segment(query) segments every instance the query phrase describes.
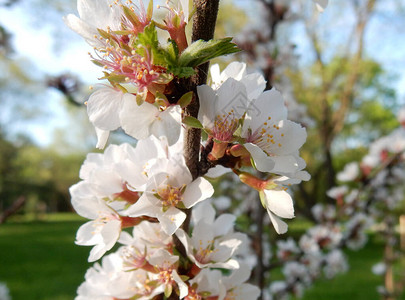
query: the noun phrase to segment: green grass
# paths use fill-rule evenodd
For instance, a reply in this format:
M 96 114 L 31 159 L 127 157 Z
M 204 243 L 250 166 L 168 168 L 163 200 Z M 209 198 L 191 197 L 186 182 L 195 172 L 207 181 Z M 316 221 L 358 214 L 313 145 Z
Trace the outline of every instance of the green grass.
M 371 269 L 374 264 L 380 261 L 383 250 L 383 245 L 374 238 L 372 236 L 366 247 L 357 251 L 353 251 L 347 250 L 346 253 L 349 259 L 349 269 L 346 273 L 341 274 L 330 280 L 324 279 L 317 281 L 305 294 L 304 300 L 343 299 L 352 300 L 350 299 L 361 300 L 381 300 L 376 290 L 376 286 L 383 284 L 383 277 L 372 274 Z
M 13 300 L 72 300 L 76 294 L 76 289 L 84 279 L 85 272 L 90 265 L 86 262 L 91 247 L 78 246 L 74 244 L 75 235 L 78 228 L 85 220 L 73 214 L 45 215 L 41 221 L 27 221 L 23 218 L 18 218 L 0 226 L 0 281 L 7 283 Z M 352 299 L 361 300 L 379 300 L 376 290 L 376 286 L 382 283 L 382 278 L 371 274 L 371 268 L 374 263 L 378 262 L 383 251 L 382 243 L 372 237 L 367 247 L 359 251 L 347 251 L 350 262 L 350 271 L 331 280 L 320 280 L 305 293 L 304 300 Z
M 74 242 L 76 230 L 84 221 L 67 221 L 65 215 L 60 217 L 66 221 L 59 222 L 54 221 L 44 222 L 7 223 L 0 226 L 0 281 L 5 282 L 9 288 L 13 300 L 20 300 L 24 299 L 37 300 L 72 300 L 78 287 L 83 280 L 85 272 L 88 267 L 87 258 L 90 248 L 77 246 Z

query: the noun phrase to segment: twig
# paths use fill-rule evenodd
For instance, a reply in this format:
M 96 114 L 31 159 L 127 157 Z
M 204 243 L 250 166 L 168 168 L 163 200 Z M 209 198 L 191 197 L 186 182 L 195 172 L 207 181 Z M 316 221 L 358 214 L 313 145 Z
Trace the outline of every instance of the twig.
M 5 210 L 0 216 L 0 224 L 3 224 L 9 217 L 17 212 L 24 204 L 26 200 L 27 199 L 23 196 L 21 196 L 15 200 L 10 207 Z

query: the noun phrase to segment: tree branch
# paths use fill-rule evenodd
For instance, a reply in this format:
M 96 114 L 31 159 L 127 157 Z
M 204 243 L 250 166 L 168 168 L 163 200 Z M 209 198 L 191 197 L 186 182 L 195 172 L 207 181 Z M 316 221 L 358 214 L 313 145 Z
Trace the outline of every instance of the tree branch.
M 193 1 L 195 12 L 193 19 L 192 42 L 202 39 L 207 41 L 213 38 L 219 6 L 219 0 L 195 0 Z M 194 180 L 200 175 L 199 167 L 199 163 L 201 136 L 201 129 L 186 127 L 184 135 L 184 154 L 185 162 L 191 173 Z M 206 83 L 208 73 L 209 63 L 206 63 L 197 67 L 195 75 L 188 79 L 179 81 L 180 89 L 185 93 L 192 90 L 194 93 L 192 101 L 184 110 L 184 116 L 198 117 L 199 105 L 199 100 L 196 91 L 197 86 Z M 191 209 L 183 210 L 187 216 L 182 226 L 184 231 L 188 233 L 191 216 Z M 186 252 L 182 244 L 174 234 L 173 238 L 176 249 L 186 258 Z M 174 292 L 169 299 L 176 299 Z

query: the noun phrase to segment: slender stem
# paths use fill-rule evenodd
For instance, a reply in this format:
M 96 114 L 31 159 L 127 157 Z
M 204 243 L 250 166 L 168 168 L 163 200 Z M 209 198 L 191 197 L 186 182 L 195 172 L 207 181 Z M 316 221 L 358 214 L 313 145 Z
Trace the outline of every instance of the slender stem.
M 265 281 L 265 272 L 264 263 L 263 258 L 264 260 L 263 245 L 263 235 L 264 225 L 265 209 L 261 205 L 257 205 L 255 214 L 257 219 L 257 233 L 255 236 L 255 241 L 257 245 L 256 251 L 257 259 L 257 263 L 256 267 L 254 271 L 255 276 L 259 289 L 260 287 L 261 294 L 258 300 L 263 300 L 263 294 L 262 292 L 264 287 Z
M 193 18 L 193 23 L 192 42 L 202 39 L 205 40 L 209 40 L 213 38 L 219 5 L 219 0 L 194 0 L 194 5 L 196 12 Z M 184 152 L 186 163 L 194 179 L 199 176 L 199 156 L 200 152 L 201 130 L 194 128 L 186 128 L 184 140 L 185 141 Z M 183 83 L 183 85 L 187 90 L 196 92 L 196 87 L 206 83 L 208 71 L 209 63 L 206 63 L 197 67 L 195 75 Z M 198 96 L 195 92 L 192 102 L 185 108 L 184 115 L 198 118 L 199 102 Z
M 200 39 L 207 40 L 213 39 L 219 6 L 219 0 L 193 0 L 196 12 L 193 18 L 192 42 Z M 199 176 L 199 161 L 201 137 L 201 130 L 196 128 L 186 128 L 184 136 L 184 154 L 185 160 L 194 180 Z M 198 117 L 199 101 L 196 91 L 196 87 L 206 83 L 208 71 L 209 63 L 206 63 L 197 67 L 195 75 L 183 83 L 187 90 L 188 91 L 194 91 L 193 101 L 184 109 L 184 115 L 196 118 Z M 191 210 L 186 210 L 187 218 L 182 228 L 186 231 L 188 230 L 190 220 Z
M 193 24 L 192 41 L 201 40 L 199 39 L 208 40 L 213 39 L 219 6 L 219 0 L 194 0 L 195 13 L 193 19 Z M 201 135 L 201 130 L 199 129 L 187 127 L 184 134 L 184 153 L 185 161 L 192 175 L 193 179 L 195 179 L 200 175 L 199 166 Z M 198 117 L 199 101 L 196 91 L 197 86 L 206 83 L 208 71 L 209 63 L 206 63 L 196 68 L 196 74 L 190 78 L 179 82 L 179 84 L 184 92 L 194 91 L 193 101 L 184 109 L 184 116 Z M 182 226 L 183 230 L 188 233 L 191 216 L 191 209 L 183 211 L 187 214 L 186 219 Z M 176 249 L 184 256 L 186 256 L 186 252 L 182 244 L 175 235 L 173 236 Z

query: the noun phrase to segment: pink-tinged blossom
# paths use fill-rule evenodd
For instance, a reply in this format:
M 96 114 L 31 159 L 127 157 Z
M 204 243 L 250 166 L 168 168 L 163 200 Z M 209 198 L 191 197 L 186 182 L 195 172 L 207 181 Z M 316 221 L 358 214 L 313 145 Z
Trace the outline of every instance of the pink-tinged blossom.
M 233 271 L 230 276 L 223 278 L 221 282 L 224 288 L 222 292 L 218 298 L 218 300 L 244 300 L 249 299 L 256 300 L 260 295 L 260 289 L 256 286 L 249 284 L 245 283 L 249 278 L 251 273 L 251 269 L 246 265 L 242 265 L 239 269 Z
M 121 7 L 117 5 L 110 5 L 109 1 L 105 0 L 78 0 L 77 5 L 77 9 L 80 17 L 70 14 L 64 17 L 64 21 L 68 27 L 83 37 L 91 46 L 95 47 L 102 46 L 98 38 L 99 34 L 98 29 L 106 30 L 109 28 L 112 30 L 119 30 L 121 23 L 121 17 L 123 13 Z
M 187 48 L 188 44 L 185 32 L 185 28 L 188 22 L 189 16 L 189 0 L 179 0 L 177 8 L 173 7 L 173 3 L 170 0 L 166 2 L 166 6 L 162 6 L 158 5 L 158 9 L 161 8 L 167 9 L 168 13 L 166 15 L 163 21 L 165 25 L 158 24 L 159 27 L 166 30 L 170 35 L 171 39 L 175 41 L 179 49 L 180 53 Z
M 397 116 L 397 118 L 400 123 L 402 127 L 405 127 L 405 107 L 401 108 Z
M 130 217 L 138 217 L 144 215 L 156 218 L 158 219 L 165 233 L 171 235 L 177 230 L 184 221 L 186 217 L 185 213 L 180 210 L 180 208 L 190 208 L 199 202 L 209 198 L 214 192 L 212 185 L 205 179 L 200 177 L 193 181 L 190 172 L 183 161 L 177 160 L 159 159 L 150 170 L 150 176 L 144 192 L 138 202 L 131 206 L 127 212 Z
M 116 211 L 106 204 L 105 201 L 97 198 L 86 195 L 82 198 L 83 193 L 80 189 L 83 183 L 79 183 L 70 188 L 70 192 L 72 196 L 72 204 L 75 210 L 79 215 L 92 220 L 81 226 L 78 231 L 76 237 L 76 244 L 80 245 L 93 246 L 88 260 L 91 262 L 98 260 L 104 253 L 112 248 L 118 239 L 121 231 L 122 222 L 120 217 L 116 212 Z
M 90 121 L 98 131 L 98 139 L 97 148 L 102 149 L 104 148 L 108 138 L 109 132 L 118 129 L 121 125 L 121 121 L 119 115 L 124 103 L 124 99 L 129 99 L 136 102 L 136 97 L 129 93 L 124 93 L 120 90 L 115 89 L 111 87 L 104 87 L 92 93 L 87 102 L 87 111 Z
M 157 223 L 153 223 L 145 221 L 133 228 L 132 235 L 126 232 L 122 232 L 118 242 L 126 246 L 120 248 L 120 252 L 123 258 L 125 267 L 130 270 L 134 269 L 141 268 L 146 264 L 146 260 L 158 250 L 160 249 L 164 249 L 168 250 L 172 248 L 173 244 L 172 236 L 165 234 L 161 229 L 161 225 Z
M 282 260 L 288 260 L 290 257 L 300 253 L 300 249 L 298 247 L 296 243 L 292 238 L 288 238 L 287 240 L 283 240 L 277 241 L 277 257 Z
M 130 34 L 136 35 L 144 31 L 145 27 L 151 23 L 153 8 L 153 0 L 151 0 L 150 5 L 151 10 L 149 11 L 146 10 L 144 5 L 143 0 L 138 0 L 139 5 L 134 4 L 134 2 L 130 2 L 126 2 L 127 6 L 129 3 L 132 5 L 128 6 L 129 10 L 133 12 L 130 19 L 127 15 L 123 15 L 121 20 L 122 22 L 122 26 L 128 31 L 132 33 Z
M 342 251 L 337 249 L 334 249 L 325 256 L 325 264 L 324 271 L 326 278 L 332 278 L 336 276 L 337 274 L 345 272 L 348 270 L 348 264 L 346 259 Z
M 294 208 L 292 199 L 289 193 L 284 190 L 276 190 L 264 189 L 261 193 L 262 202 L 266 209 L 270 218 L 271 222 L 275 229 L 278 234 L 283 234 L 287 232 L 288 227 L 286 223 L 279 218 L 287 218 L 289 219 L 294 218 Z
M 176 231 L 177 236 L 184 246 L 191 261 L 195 263 L 200 268 L 219 268 L 234 269 L 239 267 L 238 262 L 233 257 L 244 244 L 247 244 L 247 236 L 241 233 L 234 233 L 232 227 L 236 217 L 229 214 L 223 214 L 214 220 L 208 216 L 198 220 L 194 225 L 192 236 L 190 238 L 181 228 Z M 199 206 L 209 206 L 213 210 L 212 206 L 208 203 L 203 203 Z
M 152 135 L 158 137 L 166 137 L 170 145 L 174 144 L 178 139 L 180 135 L 181 123 L 181 108 L 177 105 L 173 105 L 166 108 L 160 107 L 156 104 L 152 104 L 145 102 L 141 105 L 137 105 L 136 96 L 110 87 L 105 87 L 98 90 L 91 95 L 87 103 L 87 110 L 90 120 L 98 131 L 98 142 L 97 147 L 102 149 L 105 145 L 110 131 L 115 130 L 121 126 L 127 134 L 137 139 L 145 139 Z
M 354 162 L 347 164 L 342 171 L 337 174 L 337 178 L 339 181 L 346 182 L 354 181 L 359 175 L 360 171 L 359 166 L 357 162 Z
M 141 56 L 138 48 L 134 43 L 134 39 L 138 34 L 143 32 L 146 26 L 150 24 L 151 20 L 151 16 L 150 12 L 146 12 L 142 1 L 139 0 L 139 6 L 133 5 L 128 6 L 120 4 L 117 0 L 112 4 L 105 0 L 78 0 L 78 9 L 80 18 L 70 14 L 64 19 L 66 24 L 73 30 L 83 36 L 88 43 L 94 47 L 95 52 L 95 56 L 90 55 L 95 63 L 111 73 L 106 72 L 106 78 L 110 78 L 110 74 L 113 81 L 131 83 L 137 86 L 139 93 L 144 93 L 150 90 L 153 94 L 157 91 L 164 91 L 159 85 L 165 84 L 171 81 L 172 76 L 167 73 L 165 68 L 153 64 L 153 57 L 145 45 Z
M 94 246 L 90 254 L 89 261 L 94 261 L 100 258 L 104 253 L 112 248 L 120 236 L 121 229 L 139 223 L 140 219 L 126 217 L 126 208 L 130 205 L 137 202 L 148 180 L 147 175 L 149 168 L 158 157 L 165 157 L 166 154 L 158 140 L 150 139 L 140 141 L 135 149 L 126 143 L 119 146 L 112 145 L 107 148 L 104 154 L 89 154 L 80 170 L 81 181 L 70 188 L 72 205 L 78 214 L 86 218 L 93 220 L 83 225 L 77 233 L 76 244 Z
M 260 199 L 262 204 L 267 211 L 271 221 L 277 233 L 282 234 L 286 232 L 288 227 L 286 223 L 279 218 L 294 218 L 294 208 L 292 199 L 286 188 L 281 186 L 272 179 L 262 180 L 248 173 L 244 172 L 239 172 L 239 178 L 242 182 L 255 189 L 259 192 Z
M 228 78 L 232 78 L 237 81 L 241 82 L 245 87 L 247 96 L 249 100 L 257 99 L 264 90 L 266 85 L 266 82 L 262 74 L 258 73 L 247 73 L 247 67 L 245 63 L 237 62 L 232 62 L 221 72 L 218 64 L 213 65 L 210 69 L 211 79 L 212 80 L 211 87 L 216 90 L 220 88 L 220 87 Z
M 170 296 L 174 288 L 178 287 L 180 300 L 187 296 L 188 292 L 188 288 L 186 284 L 182 280 L 177 272 L 177 269 L 179 257 L 171 254 L 167 251 L 163 249 L 159 249 L 147 260 L 154 268 L 156 273 L 153 275 L 153 279 L 157 281 L 157 285 L 156 289 L 162 289 L 167 297 Z
M 206 294 L 211 296 L 213 300 L 214 298 L 219 295 L 221 287 L 220 282 L 222 278 L 222 274 L 219 270 L 203 269 L 193 278 L 189 282 L 189 289 L 188 294 L 185 298 L 185 300 L 201 300 L 206 298 Z
M 233 137 L 235 132 L 239 126 L 239 123 L 248 108 L 248 100 L 245 86 L 241 83 L 229 77 L 216 91 L 206 85 L 198 86 L 197 89 L 200 102 L 200 109 L 198 115 L 198 117 L 208 135 L 221 142 L 229 142 L 233 141 Z
M 81 284 L 77 291 L 78 295 L 74 300 L 104 300 L 127 299 L 134 297 L 145 300 L 153 298 L 154 296 L 163 292 L 164 290 L 154 289 L 148 285 L 152 279 L 150 278 L 151 274 L 143 270 L 138 270 L 129 272 L 123 269 L 124 263 L 121 257 L 118 253 L 114 253 L 103 257 L 101 265 L 97 263 L 86 272 L 85 278 L 85 282 Z
M 157 91 L 163 92 L 164 88 L 163 85 L 168 83 L 172 80 L 172 76 L 166 72 L 165 68 L 160 66 L 154 65 L 152 60 L 153 58 L 148 49 L 144 48 L 143 55 L 138 54 L 135 47 L 135 49 L 129 46 L 123 46 L 119 47 L 116 45 L 121 43 L 119 39 L 122 37 L 109 31 L 108 34 L 111 37 L 107 38 L 99 37 L 99 42 L 102 46 L 95 48 L 95 56 L 90 55 L 94 63 L 103 67 L 105 71 L 109 71 L 113 76 L 113 81 L 117 81 L 121 83 L 129 83 L 135 85 L 138 89 L 137 94 L 144 94 L 144 99 L 148 90 L 154 93 Z M 105 77 L 109 78 L 110 74 Z
M 256 164 L 257 169 L 263 172 L 271 172 L 279 174 L 293 174 L 305 167 L 298 155 L 298 150 L 304 143 L 307 137 L 306 130 L 298 124 L 291 121 L 287 120 L 287 111 L 280 93 L 274 89 L 262 93 L 257 100 L 251 102 L 247 111 L 244 121 L 242 129 L 241 137 L 245 139 L 244 147 L 249 151 Z
M 181 108 L 177 105 L 172 105 L 165 108 L 145 102 L 139 106 L 133 99 L 125 99 L 123 106 L 123 108 L 120 113 L 121 126 L 126 133 L 137 139 L 144 139 L 152 135 L 158 138 L 167 138 L 169 145 L 172 145 L 178 141 L 181 129 Z

